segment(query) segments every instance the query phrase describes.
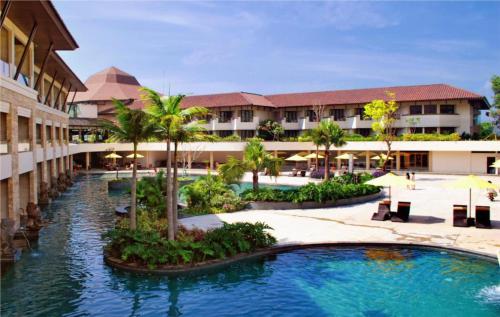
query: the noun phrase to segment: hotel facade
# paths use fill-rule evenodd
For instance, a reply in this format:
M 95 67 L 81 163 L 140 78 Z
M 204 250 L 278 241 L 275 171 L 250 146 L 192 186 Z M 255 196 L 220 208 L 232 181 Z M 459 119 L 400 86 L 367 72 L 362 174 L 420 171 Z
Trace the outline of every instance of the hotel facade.
M 58 50 L 74 50 L 79 47 L 50 1 L 1 1 L 0 34 L 0 199 L 1 220 L 8 219 L 15 221 L 15 227 L 19 228 L 21 215 L 26 212 L 29 202 L 35 205 L 39 204 L 39 195 L 43 188 L 57 187 L 57 179 L 71 170 L 71 161 L 69 146 L 69 116 L 66 111 L 70 95 L 77 91 L 87 90 L 83 84 L 57 53 Z
M 487 100 L 478 94 L 444 84 L 432 85 L 408 86 L 271 95 L 267 96 L 243 92 L 188 96 L 183 100 L 182 107 L 200 106 L 207 107 L 210 111 L 205 128 L 208 133 L 224 137 L 238 135 L 243 142 L 203 142 L 182 144 L 180 148 L 182 162 L 187 166 L 215 169 L 218 163 L 226 162 L 228 156 L 241 157 L 246 138 L 255 136 L 260 122 L 268 119 L 280 122 L 284 129 L 286 142 L 263 142 L 266 149 L 281 157 L 285 157 L 301 152 L 305 154 L 316 151 L 312 142 L 289 142 L 305 131 L 316 126 L 320 120 L 332 120 L 348 133 L 370 134 L 372 121 L 365 119 L 362 112 L 364 105 L 374 99 L 386 99 L 386 90 L 395 93 L 399 108 L 395 127 L 397 133 L 443 133 L 473 134 L 478 132 L 478 118 L 481 109 L 489 108 Z M 104 143 L 105 131 L 100 130 L 98 119 L 113 119 L 114 111 L 111 101 L 113 97 L 121 100 L 133 108 L 139 109 L 144 107 L 137 91 L 142 86 L 133 76 L 115 67 L 110 67 L 91 76 L 85 83 L 89 91 L 76 94 L 70 121 L 71 139 L 79 143 L 75 148 L 75 161 L 85 168 L 102 167 L 106 160 L 104 156 L 112 151 L 116 151 L 125 156 L 131 153 L 131 144 Z M 488 166 L 499 157 L 500 141 L 416 142 L 398 141 L 393 143 L 394 159 L 390 162 L 392 169 L 424 172 L 466 174 L 471 173 L 485 174 L 496 172 Z M 338 155 L 343 152 L 353 153 L 356 158 L 353 164 L 357 170 L 367 170 L 375 168 L 377 163 L 369 158 L 386 151 L 384 142 L 361 142 L 349 142 L 341 148 L 332 150 Z M 165 145 L 161 143 L 144 143 L 138 147 L 144 157 L 141 161 L 143 167 L 164 167 L 166 162 Z M 347 162 L 333 159 L 332 164 L 338 169 Z M 120 163 L 127 163 L 125 158 Z

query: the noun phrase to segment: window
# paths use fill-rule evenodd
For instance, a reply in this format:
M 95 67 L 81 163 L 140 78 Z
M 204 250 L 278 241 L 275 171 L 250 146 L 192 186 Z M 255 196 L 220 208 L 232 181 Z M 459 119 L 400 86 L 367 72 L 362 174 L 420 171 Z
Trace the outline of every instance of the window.
M 36 138 L 36 144 L 41 144 L 42 142 L 41 143 L 42 125 L 40 124 L 36 124 L 36 130 L 35 128 Z
M 60 139 L 60 129 L 61 129 L 60 127 L 56 127 L 55 130 L 55 142 L 58 143 L 59 143 Z
M 440 113 L 443 114 L 455 114 L 455 105 L 440 105 Z
M 220 137 L 226 137 L 230 136 L 234 134 L 232 130 L 222 130 L 218 131 L 219 138 Z
M 299 130 L 285 130 L 284 133 L 285 137 L 289 138 L 292 137 L 298 137 L 299 134 Z
M 437 105 L 433 104 L 428 104 L 430 105 L 424 105 L 424 110 L 425 114 L 436 114 L 437 112 Z
M 422 114 L 422 106 L 420 105 L 411 105 L 410 108 L 410 115 Z
M 7 140 L 7 113 L 1 112 L 0 113 L 0 154 L 4 154 L 9 153 L 9 148 Z
M 285 116 L 286 122 L 296 122 L 298 121 L 297 116 L 297 111 L 285 111 Z
M 437 133 L 437 129 L 438 131 L 437 127 L 425 127 L 424 129 L 425 133 L 430 134 L 432 134 Z
M 317 120 L 317 116 L 315 111 L 313 110 L 306 110 L 306 117 L 310 118 L 309 119 L 309 122 L 316 122 Z
M 361 129 L 356 129 L 356 133 L 366 137 L 370 135 L 372 130 L 368 128 L 359 128 Z
M 29 118 L 18 116 L 18 151 L 21 152 L 29 151 L 31 150 L 30 145 L 29 124 Z
M 8 32 L 5 28 L 1 28 L 0 35 L 0 74 L 7 77 L 10 77 L 9 50 L 9 45 Z
M 253 130 L 242 130 L 238 132 L 240 133 L 239 134 L 241 138 L 241 139 L 245 140 L 243 139 L 251 138 L 255 136 L 255 131 Z
M 252 122 L 253 120 L 253 111 L 251 110 L 241 110 L 241 122 Z
M 51 126 L 48 126 L 47 124 L 46 129 L 46 142 L 49 144 L 53 143 L 52 142 L 52 131 Z
M 455 127 L 441 127 L 440 129 L 440 133 L 443 134 L 450 134 L 455 133 Z
M 330 112 L 330 116 L 334 118 L 332 119 L 335 121 L 345 121 L 345 116 L 344 109 L 331 109 Z
M 219 116 L 219 122 L 222 123 L 226 123 L 231 121 L 232 119 L 232 111 L 220 111 Z

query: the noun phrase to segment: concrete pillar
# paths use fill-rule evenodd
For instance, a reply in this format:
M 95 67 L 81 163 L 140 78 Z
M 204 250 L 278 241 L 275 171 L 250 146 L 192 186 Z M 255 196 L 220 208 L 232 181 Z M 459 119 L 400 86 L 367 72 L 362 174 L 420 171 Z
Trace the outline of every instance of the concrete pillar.
M 337 167 L 337 170 L 340 170 L 341 168 L 341 159 L 337 159 L 337 165 L 336 163 Z M 341 151 L 339 149 L 337 152 L 337 156 L 340 156 L 341 155 Z M 329 167 L 324 167 L 327 168 Z
M 188 168 L 190 171 L 192 164 L 192 155 L 191 151 L 188 151 L 187 154 L 187 160 Z
M 64 154 L 63 150 L 65 146 L 64 141 L 64 139 L 62 125 L 56 128 L 59 130 L 59 141 L 58 139 L 61 156 L 60 156 L 58 169 L 59 169 L 58 175 L 65 172 L 64 163 Z
M 308 159 L 307 162 L 308 169 L 310 169 L 311 165 L 311 159 Z M 308 155 L 312 153 L 311 152 L 310 150 L 306 151 L 308 152 Z
M 366 151 L 365 166 L 366 164 L 365 168 L 367 172 L 368 171 L 370 170 L 370 151 Z
M 209 164 L 210 170 L 214 170 L 214 164 L 213 151 L 210 151 L 209 154 Z
M 37 172 L 38 174 L 37 167 L 37 158 L 36 135 L 36 122 L 34 110 L 29 120 L 29 137 L 30 147 L 32 150 L 33 159 L 32 170 L 29 174 L 29 202 L 33 202 L 33 203 L 37 204 L 38 189 L 37 188 L 38 180 L 37 182 L 38 177 Z
M 18 141 L 18 122 L 17 107 L 11 104 L 10 111 L 7 117 L 7 142 L 11 145 L 12 169 L 12 177 L 8 179 L 7 187 L 8 193 L 8 217 L 16 222 L 16 228 L 20 227 L 19 226 L 19 207 L 20 209 L 19 200 L 19 176 L 18 172 L 19 170 Z
M 47 143 L 46 126 L 46 122 L 44 117 L 42 120 L 41 135 L 41 139 L 43 155 L 42 168 L 42 175 L 39 176 L 42 177 L 42 181 L 47 182 L 48 184 L 47 165 Z
M 90 169 L 90 152 L 86 152 L 85 155 L 85 169 L 88 170 Z
M 72 177 L 74 176 L 73 171 L 73 155 L 68 155 L 68 167 L 71 178 Z
M 277 158 L 278 156 L 278 152 L 279 151 L 275 150 L 273 152 L 274 157 Z
M 396 169 L 398 172 L 401 168 L 400 163 L 400 151 L 397 151 L 396 154 Z

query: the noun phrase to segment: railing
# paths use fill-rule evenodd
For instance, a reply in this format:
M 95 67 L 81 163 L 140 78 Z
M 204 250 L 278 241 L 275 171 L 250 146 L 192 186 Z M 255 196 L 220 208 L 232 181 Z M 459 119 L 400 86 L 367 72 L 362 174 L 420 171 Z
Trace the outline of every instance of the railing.
M 0 154 L 7 154 L 11 152 L 10 145 L 11 147 L 10 143 L 7 142 L 7 140 L 0 140 Z
M 26 152 L 31 151 L 31 142 L 28 140 L 19 140 L 18 145 L 18 152 Z

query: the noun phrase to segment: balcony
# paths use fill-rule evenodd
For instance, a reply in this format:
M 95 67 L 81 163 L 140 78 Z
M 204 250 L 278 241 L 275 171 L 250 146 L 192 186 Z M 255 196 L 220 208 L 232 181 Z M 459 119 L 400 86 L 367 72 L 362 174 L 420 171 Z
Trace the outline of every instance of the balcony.
M 226 122 L 219 122 L 219 118 L 213 118 L 210 123 L 212 132 L 213 131 L 226 130 L 236 130 L 235 122 L 237 120 L 233 118 L 232 119 Z
M 298 130 L 300 129 L 299 126 L 300 119 L 294 122 L 287 122 L 285 118 L 284 117 L 281 121 L 281 124 L 285 131 L 286 130 Z
M 8 140 L 0 140 L 0 153 L 1 155 L 5 154 L 9 154 L 11 150 L 10 145 L 7 141 Z
M 396 121 L 395 127 L 399 128 L 403 128 L 412 126 L 417 127 L 442 127 L 440 126 L 449 127 L 457 127 L 461 125 L 461 120 L 460 115 L 456 114 L 418 114 L 414 115 L 406 114 L 407 115 L 402 115 L 400 119 Z M 410 125 L 409 121 L 415 122 Z
M 29 140 L 19 140 L 18 143 L 18 153 L 25 152 L 31 151 L 31 144 Z
M 243 122 L 241 121 L 241 117 L 236 117 L 238 118 L 233 119 L 237 130 L 257 130 L 259 123 L 259 118 L 255 116 L 254 116 L 250 122 Z

